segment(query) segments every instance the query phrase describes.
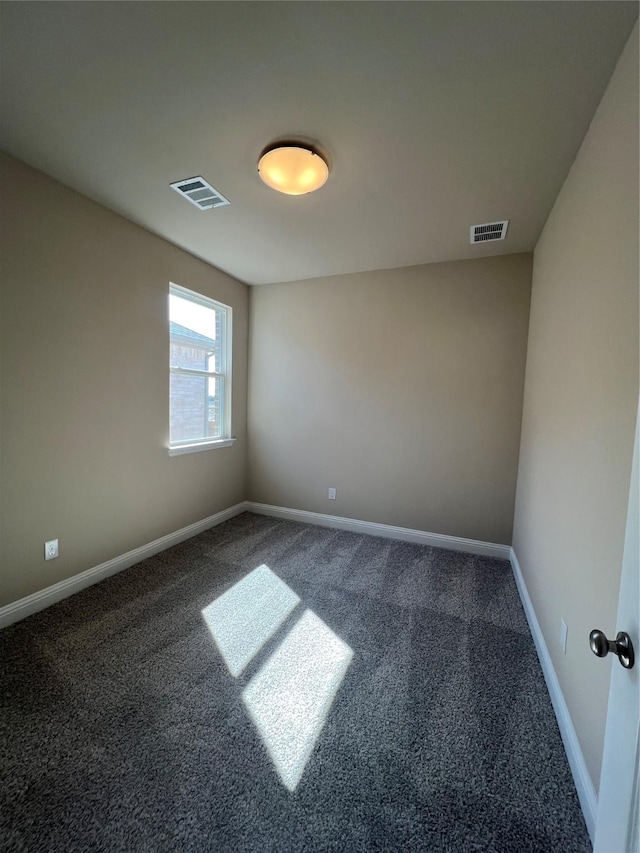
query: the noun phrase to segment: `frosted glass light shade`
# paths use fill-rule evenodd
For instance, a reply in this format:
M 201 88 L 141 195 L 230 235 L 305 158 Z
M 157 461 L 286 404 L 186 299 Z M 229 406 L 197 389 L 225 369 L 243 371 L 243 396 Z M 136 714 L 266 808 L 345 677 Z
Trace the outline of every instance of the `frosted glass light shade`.
M 261 157 L 258 164 L 259 174 L 264 183 L 277 191 L 291 195 L 299 195 L 312 192 L 323 186 L 328 177 L 329 171 L 327 163 L 319 154 L 308 148 L 300 146 L 286 145 L 267 150 Z

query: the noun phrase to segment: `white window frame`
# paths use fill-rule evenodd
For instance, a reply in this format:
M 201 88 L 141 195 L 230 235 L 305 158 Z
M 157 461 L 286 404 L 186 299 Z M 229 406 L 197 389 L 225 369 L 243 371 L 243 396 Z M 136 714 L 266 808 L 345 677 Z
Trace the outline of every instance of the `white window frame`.
M 221 368 L 220 372 L 182 368 L 169 366 L 170 374 L 198 376 L 220 379 L 218 384 L 221 391 L 221 408 L 222 436 L 217 438 L 192 439 L 176 442 L 172 442 L 169 434 L 168 456 L 175 456 L 230 446 L 236 441 L 232 434 L 232 332 L 233 326 L 232 307 L 171 282 L 168 293 L 220 312 L 221 316 Z M 170 328 L 170 310 L 169 312 L 169 330 Z M 169 333 L 169 344 L 172 337 Z

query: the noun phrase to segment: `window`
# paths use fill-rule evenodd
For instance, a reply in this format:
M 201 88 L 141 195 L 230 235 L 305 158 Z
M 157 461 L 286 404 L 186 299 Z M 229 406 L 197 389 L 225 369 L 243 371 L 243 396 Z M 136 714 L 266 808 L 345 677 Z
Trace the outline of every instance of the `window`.
M 170 344 L 170 437 L 169 454 L 174 455 L 231 445 L 231 334 L 232 308 L 171 283 L 169 297 Z

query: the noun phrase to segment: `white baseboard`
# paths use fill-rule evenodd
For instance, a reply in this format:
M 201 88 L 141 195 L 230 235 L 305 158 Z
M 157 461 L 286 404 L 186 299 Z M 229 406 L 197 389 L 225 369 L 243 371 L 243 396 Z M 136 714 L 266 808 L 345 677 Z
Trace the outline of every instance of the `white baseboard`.
M 291 520 L 394 539 L 508 560 L 510 552 L 509 546 L 438 534 L 394 526 L 251 502 L 241 502 L 229 508 L 53 585 L 1 608 L 0 613 L 0 630 L 47 607 L 170 547 L 184 541 L 245 511 Z
M 509 546 L 458 537 L 426 532 L 418 530 L 330 515 L 269 505 L 248 501 L 244 503 L 246 511 L 279 518 L 333 528 L 415 543 L 434 547 L 509 560 L 511 550 Z
M 595 835 L 597 808 L 597 797 L 562 690 L 528 592 L 516 554 L 511 547 L 510 559 L 516 583 L 534 641 L 554 710 L 586 824 L 592 843 Z
M 246 505 L 242 502 L 231 507 L 142 546 L 19 600 L 0 609 L 0 629 L 8 626 L 50 606 L 55 603 L 168 548 L 180 543 L 245 511 Z

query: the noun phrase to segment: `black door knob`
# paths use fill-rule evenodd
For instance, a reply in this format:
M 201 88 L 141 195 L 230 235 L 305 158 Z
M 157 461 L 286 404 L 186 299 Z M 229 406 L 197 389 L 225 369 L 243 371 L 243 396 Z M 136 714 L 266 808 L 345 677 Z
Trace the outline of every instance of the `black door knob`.
M 622 666 L 628 669 L 633 667 L 635 659 L 633 646 L 630 636 L 625 632 L 619 632 L 614 640 L 609 640 L 604 633 L 598 629 L 593 629 L 589 636 L 590 647 L 593 653 L 599 657 L 606 657 L 609 652 L 616 654 Z

